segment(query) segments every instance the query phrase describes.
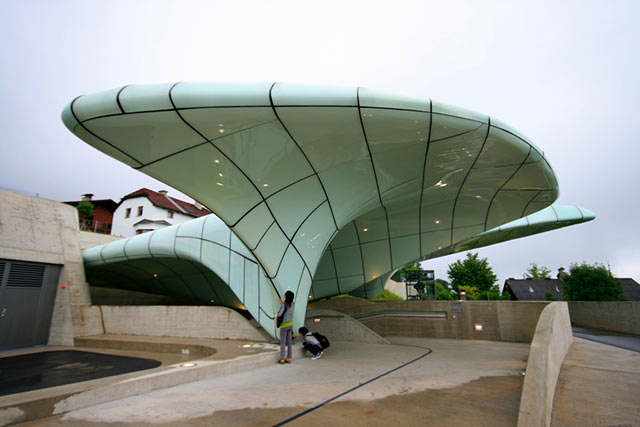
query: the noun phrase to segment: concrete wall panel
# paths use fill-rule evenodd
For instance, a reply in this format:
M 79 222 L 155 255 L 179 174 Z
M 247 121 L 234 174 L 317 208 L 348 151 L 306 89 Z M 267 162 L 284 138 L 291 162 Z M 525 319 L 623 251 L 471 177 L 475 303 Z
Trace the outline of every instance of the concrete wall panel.
M 624 333 L 640 335 L 640 302 L 635 301 L 619 302 L 597 302 L 573 301 L 568 303 L 572 325 L 577 326 Z

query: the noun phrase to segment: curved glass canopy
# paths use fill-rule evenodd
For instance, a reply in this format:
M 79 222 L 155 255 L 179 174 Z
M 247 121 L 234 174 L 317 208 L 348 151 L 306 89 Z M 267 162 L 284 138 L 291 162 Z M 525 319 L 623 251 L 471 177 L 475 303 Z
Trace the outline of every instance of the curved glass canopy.
M 593 219 L 593 213 L 576 207 L 551 206 L 558 194 L 558 182 L 542 151 L 518 132 L 488 116 L 433 101 L 383 93 L 369 89 L 282 84 L 237 84 L 183 83 L 163 85 L 130 86 L 76 98 L 61 114 L 65 125 L 78 137 L 103 152 L 193 197 L 216 214 L 84 251 L 89 282 L 219 302 L 231 306 L 244 306 L 274 337 L 278 298 L 289 288 L 296 293 L 295 325 L 303 325 L 307 300 L 358 290 L 371 297 L 391 271 L 409 263 L 509 240 Z

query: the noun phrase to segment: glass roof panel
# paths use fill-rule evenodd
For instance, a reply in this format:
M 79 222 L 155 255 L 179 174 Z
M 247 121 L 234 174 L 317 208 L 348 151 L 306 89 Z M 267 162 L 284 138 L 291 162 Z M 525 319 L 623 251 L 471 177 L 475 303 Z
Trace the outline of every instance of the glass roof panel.
M 313 175 L 269 197 L 267 202 L 273 213 L 289 238 L 292 238 L 295 232 L 299 226 L 313 210 L 317 208 L 326 198 L 317 177 Z
M 208 143 L 154 163 L 141 169 L 145 173 L 158 179 L 189 195 L 204 205 L 209 207 L 228 224 L 233 224 L 243 215 L 262 200 L 259 194 L 243 174 L 214 147 Z
M 142 113 L 107 117 L 92 120 L 85 122 L 85 126 L 92 132 L 139 161 L 145 164 L 193 146 L 203 143 L 204 139 L 185 124 L 175 112 L 171 111 Z
M 316 105 L 357 106 L 357 88 L 353 87 L 346 87 L 304 84 L 296 83 L 282 83 L 278 82 L 273 88 L 271 94 L 274 106 L 296 106 L 301 105 L 305 106 Z
M 378 197 L 376 183 L 369 154 L 362 130 L 357 108 L 277 108 L 278 114 L 293 137 L 305 152 L 309 160 L 319 174 L 329 198 L 335 216 L 339 227 L 349 221 L 359 208 L 366 204 L 374 197 Z M 351 191 L 345 193 L 344 188 L 345 183 L 349 183 Z
M 84 121 L 88 119 L 105 115 L 122 114 L 122 112 L 118 106 L 116 97 L 121 88 L 115 88 L 109 90 L 82 96 L 75 100 L 73 104 L 73 110 L 79 121 Z
M 402 185 L 402 191 L 407 192 L 419 189 L 422 176 L 429 129 L 429 114 L 425 113 L 364 108 L 361 111 L 364 128 L 373 158 L 380 190 L 383 193 L 395 187 L 394 197 L 398 197 L 398 186 Z
M 140 85 L 130 85 L 125 87 L 120 93 L 119 98 L 121 106 L 126 113 L 147 111 L 154 110 L 173 110 L 173 106 L 169 97 L 169 91 L 174 83 L 166 83 L 164 84 Z
M 427 98 L 423 99 L 405 95 L 396 94 L 389 92 L 380 91 L 373 89 L 362 87 L 359 90 L 359 98 L 361 107 L 372 107 L 397 109 L 416 110 L 428 112 L 430 109 L 430 100 Z
M 271 106 L 269 98 L 269 93 L 272 83 L 200 83 L 184 82 L 176 85 L 172 91 L 172 98 L 177 108 L 188 108 L 230 106 Z

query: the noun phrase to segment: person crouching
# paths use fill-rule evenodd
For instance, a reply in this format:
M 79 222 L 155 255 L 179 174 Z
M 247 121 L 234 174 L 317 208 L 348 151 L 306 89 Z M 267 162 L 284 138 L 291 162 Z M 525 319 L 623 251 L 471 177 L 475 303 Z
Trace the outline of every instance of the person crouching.
M 298 331 L 304 339 L 303 346 L 306 350 L 313 354 L 312 360 L 319 359 L 323 354 L 323 348 L 318 339 L 305 327 L 300 327 Z

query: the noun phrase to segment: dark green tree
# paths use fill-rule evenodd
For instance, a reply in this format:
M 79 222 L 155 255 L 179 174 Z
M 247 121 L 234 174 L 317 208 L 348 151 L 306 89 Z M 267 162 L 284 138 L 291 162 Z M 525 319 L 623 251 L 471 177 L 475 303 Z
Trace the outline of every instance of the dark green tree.
M 530 279 L 543 279 L 550 278 L 551 272 L 548 268 L 544 266 L 538 267 L 536 263 L 531 263 L 529 267 L 523 276 Z
M 545 294 L 545 299 L 548 301 L 556 301 L 558 300 L 556 296 L 551 292 L 550 291 L 546 291 Z
M 452 291 L 450 285 L 446 280 L 440 279 L 435 279 L 436 294 L 437 300 L 452 300 L 456 298 L 452 295 Z
M 82 201 L 76 207 L 78 212 L 81 217 L 87 218 L 91 218 L 93 217 L 95 212 L 94 210 L 94 206 L 91 202 L 87 201 Z
M 615 278 L 607 268 L 601 264 L 590 265 L 584 262 L 580 264 L 575 263 L 571 265 L 569 273 L 564 279 L 564 299 L 567 301 L 626 301 L 629 299 L 624 295 L 621 281 Z
M 497 281 L 497 277 L 493 272 L 486 258 L 479 259 L 479 253 L 473 253 L 469 252 L 464 260 L 459 260 L 449 265 L 448 272 L 448 276 L 451 282 L 451 285 L 457 297 L 461 286 L 477 287 L 478 293 L 490 291 Z

